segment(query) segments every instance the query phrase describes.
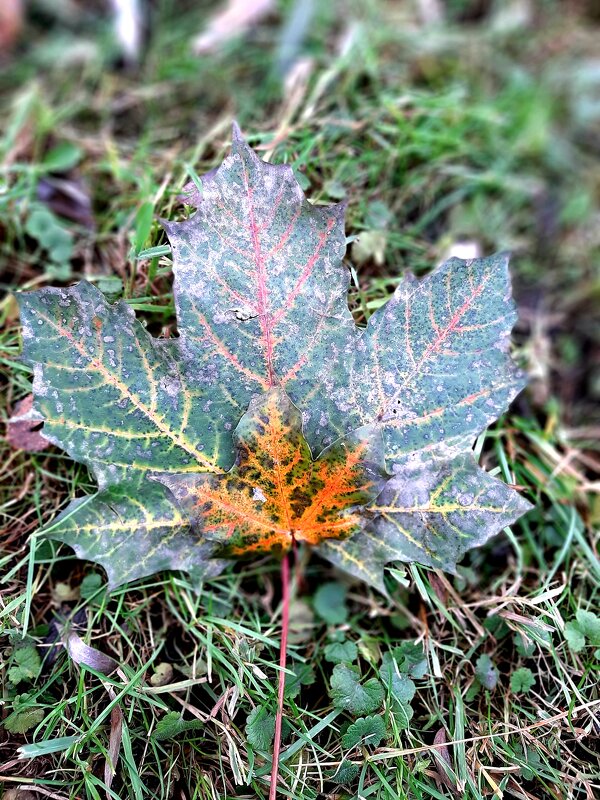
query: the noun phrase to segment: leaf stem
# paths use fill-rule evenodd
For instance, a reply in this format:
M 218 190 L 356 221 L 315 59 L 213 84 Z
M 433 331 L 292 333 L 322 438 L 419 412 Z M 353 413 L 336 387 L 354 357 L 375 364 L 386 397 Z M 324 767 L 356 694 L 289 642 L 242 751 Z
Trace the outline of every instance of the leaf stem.
M 273 753 L 270 785 L 269 800 L 276 800 L 277 786 L 279 771 L 279 760 L 281 745 L 281 737 L 285 681 L 285 674 L 287 655 L 287 644 L 289 624 L 290 592 L 290 573 L 289 554 L 285 553 L 281 563 L 282 607 L 282 625 L 280 645 L 280 652 L 278 686 L 278 701 L 275 725 Z

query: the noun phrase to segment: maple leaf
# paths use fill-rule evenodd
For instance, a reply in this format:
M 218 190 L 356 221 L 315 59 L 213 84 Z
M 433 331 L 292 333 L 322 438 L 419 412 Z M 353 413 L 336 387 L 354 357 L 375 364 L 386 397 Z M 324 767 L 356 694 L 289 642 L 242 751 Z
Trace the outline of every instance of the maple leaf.
M 307 202 L 289 166 L 262 163 L 234 129 L 232 152 L 189 198 L 197 212 L 183 223 L 165 223 L 174 256 L 174 291 L 179 337 L 160 341 L 149 335 L 125 301 L 110 305 L 94 286 L 84 281 L 67 289 L 48 288 L 19 295 L 23 328 L 23 357 L 34 369 L 35 412 L 45 419 L 43 436 L 89 467 L 100 485 L 96 495 L 77 499 L 46 529 L 47 534 L 74 547 L 79 556 L 102 563 L 113 586 L 168 568 L 187 570 L 195 583 L 219 573 L 225 563 L 221 556 L 287 550 L 294 539 L 306 542 L 336 565 L 384 590 L 383 569 L 390 560 L 411 560 L 451 570 L 466 551 L 511 523 L 529 507 L 515 492 L 477 467 L 471 451 L 473 439 L 508 406 L 525 381 L 509 354 L 509 334 L 516 318 L 505 255 L 469 261 L 451 259 L 422 280 L 404 276 L 390 301 L 373 315 L 365 328 L 356 327 L 347 305 L 349 275 L 341 260 L 345 250 L 344 206 L 316 207 Z

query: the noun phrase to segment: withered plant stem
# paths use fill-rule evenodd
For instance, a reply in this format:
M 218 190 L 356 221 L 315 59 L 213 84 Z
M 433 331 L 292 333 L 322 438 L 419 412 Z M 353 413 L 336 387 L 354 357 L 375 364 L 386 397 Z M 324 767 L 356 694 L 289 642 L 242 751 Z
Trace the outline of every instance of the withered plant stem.
M 281 632 L 278 687 L 278 702 L 275 723 L 273 753 L 270 785 L 269 800 L 275 800 L 277 795 L 277 787 L 279 771 L 279 760 L 281 745 L 281 737 L 285 681 L 285 672 L 287 657 L 287 644 L 289 624 L 290 594 L 290 572 L 289 553 L 285 553 L 281 563 L 282 607 L 282 628 Z

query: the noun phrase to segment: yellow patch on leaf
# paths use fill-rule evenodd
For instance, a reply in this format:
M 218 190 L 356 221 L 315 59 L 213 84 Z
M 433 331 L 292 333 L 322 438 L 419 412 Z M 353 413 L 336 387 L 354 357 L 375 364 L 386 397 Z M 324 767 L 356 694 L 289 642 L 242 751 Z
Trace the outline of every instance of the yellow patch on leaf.
M 195 474 L 159 477 L 166 484 L 205 536 L 223 544 L 223 554 L 239 556 L 259 552 L 287 552 L 295 541 L 317 546 L 322 540 L 346 538 L 360 528 L 360 517 L 356 511 L 374 498 L 380 489 L 384 474 L 382 456 L 367 436 L 343 440 L 330 447 L 314 462 L 303 435 L 301 414 L 282 390 L 274 389 L 256 399 L 242 418 L 235 431 L 236 463 L 226 475 Z

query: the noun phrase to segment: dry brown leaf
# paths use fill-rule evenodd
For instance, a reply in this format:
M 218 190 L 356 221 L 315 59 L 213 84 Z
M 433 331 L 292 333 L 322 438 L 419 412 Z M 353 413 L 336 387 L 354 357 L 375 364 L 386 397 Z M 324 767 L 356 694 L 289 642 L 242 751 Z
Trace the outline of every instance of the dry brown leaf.
M 433 752 L 451 768 L 452 764 L 448 746 L 438 746 L 441 745 L 445 745 L 447 738 L 445 729 L 442 726 L 436 733 L 433 744 L 434 744 Z M 440 763 L 436 763 L 436 771 L 439 779 L 439 783 L 453 789 L 453 783 Z
M 73 170 L 62 175 L 46 176 L 40 179 L 37 189 L 37 197 L 55 214 L 63 218 L 68 219 L 91 230 L 95 229 L 95 222 L 92 210 L 92 204 L 88 189 L 83 181 Z
M 10 49 L 16 42 L 22 29 L 23 23 L 23 0 L 3 0 L 0 3 L 0 54 Z
M 47 448 L 50 443 L 43 435 L 40 430 L 43 420 L 39 414 L 33 410 L 33 395 L 29 394 L 15 405 L 12 416 L 7 420 L 6 441 L 15 449 L 30 452 L 38 452 Z
M 446 733 L 444 728 L 440 728 L 437 732 L 434 738 L 434 745 L 445 745 L 447 741 Z M 440 747 L 436 747 L 437 751 L 444 760 L 450 767 L 451 761 L 448 746 L 442 746 Z
M 114 776 L 116 772 L 122 740 L 123 718 L 123 714 L 119 704 L 117 702 L 111 710 L 111 722 L 108 751 L 104 769 L 104 782 L 108 790 L 110 790 Z M 115 700 L 116 696 L 114 689 L 108 684 L 104 684 L 111 701 Z M 107 800 L 113 795 L 107 790 Z
M 74 632 L 70 632 L 66 638 L 65 645 L 68 653 L 72 660 L 79 665 L 86 665 L 99 672 L 106 674 L 113 672 L 118 666 L 117 661 L 111 657 L 95 648 L 88 645 Z

